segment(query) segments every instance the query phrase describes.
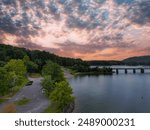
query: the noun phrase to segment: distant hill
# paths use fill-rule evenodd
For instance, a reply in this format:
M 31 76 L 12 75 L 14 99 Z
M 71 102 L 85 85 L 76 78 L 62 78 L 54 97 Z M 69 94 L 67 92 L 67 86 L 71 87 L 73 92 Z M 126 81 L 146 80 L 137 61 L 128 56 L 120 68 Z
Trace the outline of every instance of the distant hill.
M 88 61 L 89 64 L 95 66 L 99 66 L 97 65 L 101 66 L 105 66 L 116 65 L 150 65 L 150 56 L 140 56 L 138 57 L 130 57 L 121 61 L 115 61 L 109 60 L 111 61 L 98 60 Z
M 139 64 L 146 65 L 150 65 L 150 55 L 148 56 L 142 56 L 134 57 L 130 57 L 126 59 L 125 58 L 122 62 L 126 63 L 127 64 Z

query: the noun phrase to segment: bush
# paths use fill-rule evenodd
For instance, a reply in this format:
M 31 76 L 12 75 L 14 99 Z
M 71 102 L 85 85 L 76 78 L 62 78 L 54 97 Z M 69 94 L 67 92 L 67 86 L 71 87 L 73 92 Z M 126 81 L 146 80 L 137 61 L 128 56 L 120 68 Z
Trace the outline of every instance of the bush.
M 23 61 L 21 60 L 15 60 L 13 59 L 9 61 L 4 67 L 8 72 L 10 72 L 14 71 L 16 75 L 20 75 L 24 76 L 25 75 L 27 71 L 26 72 L 26 67 Z
M 16 104 L 20 106 L 28 104 L 31 100 L 26 98 L 22 98 L 22 99 L 15 102 L 15 104 Z
M 52 80 L 50 75 L 46 76 L 45 75 L 43 82 L 42 80 L 42 85 L 45 91 L 47 96 L 49 96 L 52 91 L 54 90 L 55 86 L 55 82 Z
M 56 81 L 57 82 L 61 81 L 65 79 L 63 75 L 63 73 L 60 66 L 57 64 L 50 61 L 43 67 L 42 74 L 45 76 L 50 75 L 52 80 Z
M 63 111 L 64 107 L 71 103 L 72 101 L 73 103 L 74 97 L 72 95 L 72 90 L 67 81 L 62 81 L 58 83 L 56 83 L 56 88 L 55 86 L 54 92 L 53 90 L 50 96 L 50 99 L 57 104 L 58 110 Z
M 16 111 L 16 105 L 14 103 L 11 103 L 7 104 L 7 105 L 3 107 L 2 112 L 7 113 L 15 113 Z

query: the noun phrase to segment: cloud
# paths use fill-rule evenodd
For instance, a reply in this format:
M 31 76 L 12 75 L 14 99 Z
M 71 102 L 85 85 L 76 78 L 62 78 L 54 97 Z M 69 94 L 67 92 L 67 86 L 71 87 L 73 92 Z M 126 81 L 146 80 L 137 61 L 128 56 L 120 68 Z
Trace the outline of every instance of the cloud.
M 136 0 L 114 0 L 116 3 L 120 5 L 121 4 L 131 4 Z
M 15 5 L 16 4 L 16 0 L 2 0 L 2 1 L 5 5 L 9 5 L 14 4 Z
M 130 12 L 129 16 L 130 20 L 135 23 L 141 25 L 150 25 L 150 1 L 148 0 L 141 0 L 143 1 L 135 2 L 129 9 L 129 14 Z
M 142 45 L 146 52 L 146 47 L 149 47 L 150 38 L 147 36 L 148 34 L 150 19 L 150 4 L 148 0 L 31 0 L 0 0 L 0 41 L 6 44 L 14 44 L 19 46 L 28 48 L 33 49 L 37 49 L 46 50 L 60 55 L 65 56 L 77 57 L 86 59 L 98 57 L 100 55 L 111 57 L 110 55 L 116 55 L 119 57 L 123 51 L 129 50 L 138 51 Z M 145 51 L 140 51 L 142 55 Z M 131 54 L 137 54 L 136 52 Z

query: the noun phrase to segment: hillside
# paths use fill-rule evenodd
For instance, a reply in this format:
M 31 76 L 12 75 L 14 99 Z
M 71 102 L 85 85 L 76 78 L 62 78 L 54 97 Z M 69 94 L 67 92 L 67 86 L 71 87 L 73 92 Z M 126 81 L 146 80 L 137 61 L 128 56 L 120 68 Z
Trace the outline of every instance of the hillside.
M 87 62 L 91 65 L 96 65 L 94 66 L 98 65 L 103 66 L 118 65 L 150 65 L 150 56 L 140 56 L 138 57 L 130 57 L 121 61 L 117 61 L 109 60 L 111 61 L 97 60 L 89 61 Z
M 150 65 L 150 56 L 140 56 L 138 57 L 131 57 L 123 60 L 124 63 L 129 64 L 134 64 L 132 65 L 136 64 L 145 65 Z
M 52 60 L 51 61 L 56 63 L 60 65 L 60 66 L 69 67 L 84 66 L 88 66 L 87 62 L 80 60 L 82 59 L 77 59 L 62 57 L 56 55 L 45 51 L 33 50 L 29 50 L 24 48 L 20 48 L 8 45 L 0 44 L 0 67 L 4 66 L 6 63 L 12 59 L 22 59 L 26 56 L 28 56 L 32 62 L 36 64 L 37 66 L 38 64 L 38 70 L 41 71 L 42 67 L 45 65 L 48 60 Z

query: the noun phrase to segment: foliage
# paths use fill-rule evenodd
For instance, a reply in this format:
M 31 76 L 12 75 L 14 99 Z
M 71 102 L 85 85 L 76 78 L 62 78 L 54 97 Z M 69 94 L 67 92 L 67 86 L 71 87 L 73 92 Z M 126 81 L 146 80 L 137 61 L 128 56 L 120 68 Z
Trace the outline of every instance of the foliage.
M 47 75 L 46 77 L 45 75 L 43 82 L 42 80 L 42 85 L 45 91 L 46 91 L 46 95 L 49 96 L 50 93 L 54 90 L 55 86 L 55 82 L 51 79 L 51 75 Z
M 10 92 L 14 92 L 20 89 L 20 86 L 23 86 L 27 80 L 25 76 L 26 72 L 26 66 L 25 66 L 23 61 L 21 60 L 10 60 L 5 66 L 0 68 L 0 96 L 2 96 L 8 94 Z
M 5 105 L 2 110 L 2 112 L 7 113 L 15 113 L 16 111 L 16 105 L 14 103 L 10 103 L 6 105 Z
M 8 90 L 9 86 L 8 85 L 6 73 L 6 70 L 5 69 L 1 67 L 0 70 L 0 95 L 4 95 Z
M 28 61 L 26 64 L 27 68 L 27 72 L 31 73 L 35 73 L 38 72 L 38 65 L 35 63 L 31 61 Z
M 0 62 L 0 67 L 3 67 L 6 63 L 7 62 L 1 61 Z
M 26 98 L 22 98 L 24 99 L 21 99 L 17 101 L 15 101 L 15 104 L 20 106 L 28 104 L 31 100 Z
M 11 60 L 9 59 L 23 59 L 23 60 L 25 63 L 29 61 L 31 61 L 38 66 L 38 72 L 42 72 L 41 71 L 43 67 L 47 62 L 49 60 L 50 60 L 55 63 L 56 63 L 61 66 L 69 67 L 80 66 L 78 65 L 86 66 L 89 64 L 85 61 L 80 60 L 82 59 L 65 58 L 63 57 L 57 56 L 48 52 L 35 50 L 33 51 L 28 50 L 24 48 L 12 47 L 14 46 L 0 44 L 0 52 L 1 58 L 0 56 L 0 61 L 3 61 L 4 63 L 4 64 L 9 61 Z M 28 66 L 27 69 L 28 71 Z M 2 64 L 3 66 L 3 63 Z
M 56 102 L 58 106 L 57 105 L 58 109 L 58 110 L 63 111 L 64 107 L 69 104 L 74 100 L 73 96 L 70 94 L 72 94 L 72 90 L 67 81 L 60 81 L 62 82 L 56 83 L 56 89 L 55 87 L 54 92 L 53 90 L 50 96 L 50 99 L 54 102 Z
M 51 76 L 51 79 L 57 82 L 64 80 L 63 71 L 62 73 L 61 67 L 57 64 L 50 61 L 48 61 L 46 65 L 43 67 L 42 74 L 46 76 L 49 75 Z
M 63 72 L 60 66 L 57 64 L 49 61 L 43 68 L 42 73 L 44 76 L 44 80 L 42 81 L 42 85 L 45 91 L 46 91 L 46 95 L 49 97 L 52 102 L 53 105 L 49 106 L 45 111 L 52 112 L 61 112 L 65 111 L 63 109 L 71 103 L 74 99 L 72 95 L 72 89 L 69 85 L 69 83 L 65 80 Z
M 21 76 L 25 75 L 27 71 L 26 72 L 26 67 L 23 61 L 21 60 L 17 60 L 13 59 L 9 61 L 4 67 L 8 72 L 12 72 L 11 71 L 15 72 L 16 75 L 21 75 Z
M 24 63 L 25 64 L 27 68 L 27 72 L 31 73 L 35 73 L 38 72 L 38 65 L 30 60 L 29 56 L 25 55 L 23 59 Z

